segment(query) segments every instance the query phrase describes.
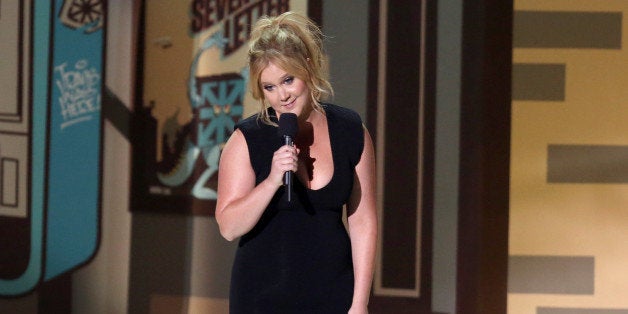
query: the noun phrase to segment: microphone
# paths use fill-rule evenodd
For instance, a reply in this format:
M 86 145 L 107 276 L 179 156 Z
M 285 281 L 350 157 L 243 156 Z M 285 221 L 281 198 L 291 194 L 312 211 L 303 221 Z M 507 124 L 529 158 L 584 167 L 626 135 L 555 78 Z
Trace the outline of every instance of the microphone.
M 293 139 L 296 135 L 298 131 L 297 115 L 293 113 L 282 113 L 279 118 L 279 130 L 278 128 L 279 135 L 283 137 L 284 141 L 284 145 L 288 145 L 293 146 Z M 284 185 L 286 186 L 287 200 L 289 203 L 292 198 L 292 171 L 286 171 L 284 174 Z

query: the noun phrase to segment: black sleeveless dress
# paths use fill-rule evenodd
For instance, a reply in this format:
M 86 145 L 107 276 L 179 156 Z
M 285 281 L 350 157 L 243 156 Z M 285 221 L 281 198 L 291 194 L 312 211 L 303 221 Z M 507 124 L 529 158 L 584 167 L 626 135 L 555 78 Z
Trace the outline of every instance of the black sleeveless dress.
M 347 313 L 352 301 L 354 280 L 350 240 L 342 222 L 342 210 L 350 195 L 354 179 L 354 169 L 360 158 L 364 145 L 362 123 L 358 114 L 348 109 L 330 104 L 323 104 L 327 119 L 334 166 L 333 177 L 327 185 L 317 190 L 308 189 L 293 175 L 293 199 L 289 204 L 285 199 L 285 191 L 283 187 L 279 189 L 255 227 L 240 239 L 233 267 L 230 291 L 230 314 L 273 313 Z M 256 177 L 257 185 L 269 175 L 273 153 L 284 143 L 276 127 L 264 124 L 255 115 L 239 122 L 235 127 L 243 132 L 248 146 L 250 158 Z M 270 109 L 269 115 L 275 120 L 275 113 Z

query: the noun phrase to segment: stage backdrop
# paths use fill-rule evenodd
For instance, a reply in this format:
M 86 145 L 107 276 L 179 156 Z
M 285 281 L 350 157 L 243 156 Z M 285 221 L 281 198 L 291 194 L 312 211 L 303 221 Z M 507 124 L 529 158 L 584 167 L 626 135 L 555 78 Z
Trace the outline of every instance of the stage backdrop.
M 255 113 L 259 108 L 248 92 L 247 81 L 246 57 L 251 26 L 263 15 L 275 16 L 289 10 L 308 14 L 308 0 L 213 1 L 205 0 L 184 1 L 152 0 L 143 2 L 142 27 L 139 47 L 142 52 L 138 64 L 138 102 L 135 108 L 135 118 L 132 130 L 133 154 L 132 210 L 213 215 L 215 208 L 218 164 L 221 150 L 233 130 L 235 123 L 242 118 Z
M 106 1 L 57 0 L 53 1 L 0 0 L 0 98 L 0 296 L 16 296 L 29 293 L 41 283 L 73 270 L 89 261 L 97 251 L 100 231 L 101 143 L 102 134 L 101 101 L 104 61 L 104 45 L 105 31 L 103 26 Z

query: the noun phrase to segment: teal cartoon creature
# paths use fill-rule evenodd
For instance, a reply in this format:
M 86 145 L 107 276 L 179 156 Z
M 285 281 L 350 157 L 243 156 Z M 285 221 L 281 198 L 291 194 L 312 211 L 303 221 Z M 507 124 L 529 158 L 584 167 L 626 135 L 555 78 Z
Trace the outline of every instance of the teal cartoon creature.
M 171 157 L 165 156 L 164 159 L 175 159 L 169 162 L 163 162 L 157 174 L 159 182 L 168 187 L 176 187 L 182 185 L 200 171 L 202 171 L 194 183 L 190 193 L 194 198 L 206 200 L 216 200 L 217 192 L 206 183 L 217 173 L 221 149 L 233 131 L 235 123 L 243 116 L 243 101 L 246 91 L 246 79 L 248 75 L 245 69 L 239 73 L 225 73 L 206 76 L 198 76 L 199 61 L 204 52 L 214 49 L 222 51 L 227 41 L 223 36 L 222 32 L 218 31 L 204 40 L 197 52 L 191 64 L 188 85 L 188 92 L 193 118 L 189 125 L 184 126 L 179 134 L 183 137 Z M 198 170 L 200 158 L 202 169 Z

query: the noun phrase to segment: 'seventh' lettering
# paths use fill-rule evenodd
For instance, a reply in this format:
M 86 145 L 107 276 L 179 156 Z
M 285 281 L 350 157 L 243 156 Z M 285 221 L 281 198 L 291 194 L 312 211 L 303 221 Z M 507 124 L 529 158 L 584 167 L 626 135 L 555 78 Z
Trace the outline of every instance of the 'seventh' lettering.
M 223 53 L 226 56 L 232 53 L 242 46 L 249 39 L 252 25 L 260 18 L 265 15 L 272 16 L 278 15 L 289 10 L 289 0 L 260 0 L 256 1 L 246 0 L 193 0 L 191 6 L 191 21 L 190 28 L 192 33 L 198 33 L 207 29 L 219 23 L 223 23 L 224 36 L 228 41 Z

